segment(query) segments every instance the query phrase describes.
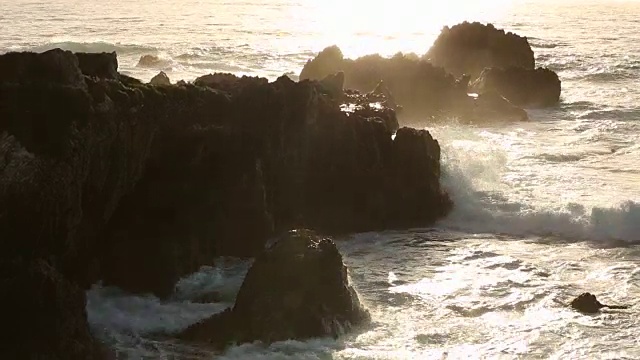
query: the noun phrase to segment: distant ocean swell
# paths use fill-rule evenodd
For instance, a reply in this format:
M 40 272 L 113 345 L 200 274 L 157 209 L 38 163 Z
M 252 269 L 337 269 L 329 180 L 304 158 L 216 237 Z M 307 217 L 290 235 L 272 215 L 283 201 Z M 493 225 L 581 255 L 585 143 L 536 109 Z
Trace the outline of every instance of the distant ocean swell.
M 474 177 L 482 171 L 493 171 L 489 169 L 473 169 L 477 167 L 486 167 L 501 166 L 492 161 L 484 164 L 477 162 L 460 162 L 450 158 L 444 160 L 443 182 L 454 199 L 456 206 L 450 216 L 442 221 L 441 225 L 451 230 L 475 233 L 491 233 L 522 237 L 542 237 L 549 241 L 566 242 L 590 241 L 603 246 L 624 243 L 640 243 L 640 203 L 633 200 L 629 200 L 609 207 L 590 207 L 577 203 L 559 204 L 554 208 L 536 203 L 534 198 L 529 201 L 514 201 L 507 198 L 498 190 L 484 189 L 476 184 Z M 553 162 L 578 161 L 583 157 L 578 155 L 556 155 Z M 489 174 L 485 180 L 499 182 L 497 174 Z
M 26 48 L 20 50 L 27 50 L 37 52 L 42 52 L 57 48 L 74 52 L 115 52 L 119 54 L 126 55 L 140 53 L 157 53 L 158 49 L 152 46 L 133 44 L 112 43 L 99 41 L 93 42 L 82 42 L 64 41 L 62 42 L 53 42 Z

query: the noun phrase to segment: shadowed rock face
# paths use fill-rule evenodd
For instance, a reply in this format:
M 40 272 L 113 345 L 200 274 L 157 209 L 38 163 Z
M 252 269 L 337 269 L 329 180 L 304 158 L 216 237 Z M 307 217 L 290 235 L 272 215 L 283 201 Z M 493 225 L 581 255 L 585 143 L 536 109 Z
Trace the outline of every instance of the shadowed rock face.
M 105 359 L 107 353 L 92 337 L 87 326 L 87 317 L 85 309 L 85 292 L 67 280 L 52 267 L 42 260 L 27 262 L 20 260 L 3 261 L 0 264 L 0 285 L 3 293 L 1 309 L 3 324 L 8 331 L 3 332 L 3 339 L 0 343 L 0 354 L 3 359 L 37 359 L 70 360 Z
M 533 71 L 535 64 L 534 54 L 528 42 L 527 38 L 496 28 L 491 24 L 487 24 L 463 22 L 450 28 L 445 27 L 424 57 L 434 65 L 442 67 L 448 72 L 457 77 L 467 74 L 474 79 L 478 77 L 484 68 L 493 67 L 500 68 L 519 67 Z
M 493 68 L 486 68 L 481 74 L 471 85 L 471 90 L 480 93 L 484 93 L 495 91 L 516 105 L 526 107 L 544 107 L 556 105 L 560 101 L 561 87 L 561 83 L 556 73 L 546 68 L 528 69 L 514 67 L 510 67 L 505 69 Z
M 361 305 L 357 294 L 349 282 L 346 267 L 333 241 L 321 238 L 307 230 L 290 231 L 283 236 L 256 258 L 246 277 L 238 294 L 235 304 L 232 308 L 192 326 L 178 336 L 189 341 L 204 342 L 219 347 L 223 347 L 229 344 L 259 341 L 266 343 L 291 339 L 305 339 L 315 337 L 338 337 L 353 327 L 370 320 L 369 312 Z
M 171 82 L 168 76 L 164 71 L 160 71 L 157 75 L 150 79 L 149 84 L 158 86 L 162 86 L 171 85 Z
M 440 185 L 440 147 L 426 130 L 400 129 L 392 140 L 397 123 L 393 109 L 369 105 L 381 99 L 351 92 L 340 93 L 335 85 L 310 81 L 294 82 L 285 76 L 269 84 L 266 79 L 222 77 L 226 82 L 212 81 L 205 86 L 181 85 L 153 86 L 108 70 L 118 67 L 111 53 L 84 57 L 56 49 L 42 54 L 14 53 L 0 55 L 0 240 L 0 262 L 15 263 L 6 279 L 25 277 L 24 287 L 15 291 L 18 300 L 53 302 L 49 318 L 35 319 L 29 324 L 54 333 L 31 339 L 48 343 L 51 358 L 80 359 L 93 347 L 84 315 L 84 293 L 80 291 L 99 279 L 132 292 L 152 292 L 162 297 L 170 294 L 177 279 L 211 262 L 217 256 L 256 256 L 270 237 L 292 228 L 309 227 L 328 234 L 429 225 L 451 209 L 451 201 Z M 25 342 L 1 350 L 10 353 L 22 345 L 37 354 L 44 348 Z M 59 337 L 57 324 L 67 330 L 68 338 Z M 344 111 L 341 106 L 360 103 L 353 111 Z M 50 282 L 53 290 L 39 290 L 42 283 Z M 84 59 L 86 75 L 81 71 L 79 57 Z M 68 347 L 65 339 L 79 347 Z
M 581 312 L 586 313 L 596 313 L 605 306 L 599 302 L 593 294 L 589 293 L 582 293 L 570 303 L 571 307 Z
M 307 62 L 300 75 L 300 79 L 310 79 L 319 80 L 338 72 L 344 72 L 344 88 L 353 89 L 363 92 L 373 92 L 382 81 L 397 104 L 403 107 L 401 115 L 406 118 L 413 117 L 418 117 L 422 118 L 455 116 L 467 120 L 473 120 L 473 100 L 468 96 L 466 91 L 467 83 L 460 83 L 452 76 L 448 74 L 442 69 L 415 57 L 398 54 L 391 58 L 385 58 L 378 55 L 369 55 L 353 60 L 344 58 L 339 48 L 333 46 L 325 49 L 319 53 L 317 57 Z

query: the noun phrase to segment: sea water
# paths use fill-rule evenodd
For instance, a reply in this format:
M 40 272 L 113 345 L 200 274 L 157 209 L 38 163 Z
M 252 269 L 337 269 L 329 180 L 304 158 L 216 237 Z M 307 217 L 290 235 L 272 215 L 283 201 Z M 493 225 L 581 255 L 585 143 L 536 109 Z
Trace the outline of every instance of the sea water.
M 118 350 L 121 358 L 203 359 L 217 357 L 228 359 L 536 359 L 640 359 L 640 182 L 640 41 L 640 1 L 477 1 L 420 2 L 416 1 L 196 0 L 91 1 L 87 0 L 0 0 L 0 52 L 19 50 L 42 51 L 57 47 L 77 51 L 118 51 L 121 72 L 146 80 L 163 70 L 175 81 L 218 71 L 263 76 L 274 79 L 283 74 L 296 78 L 305 62 L 326 46 L 337 44 L 349 58 L 375 52 L 390 56 L 399 51 L 422 54 L 428 49 L 442 27 L 466 20 L 484 21 L 528 37 L 538 64 L 559 72 L 563 92 L 560 106 L 542 110 L 529 110 L 530 122 L 506 123 L 488 119 L 480 125 L 460 125 L 453 120 L 434 125 L 417 118 L 403 120 L 430 130 L 443 147 L 443 182 L 456 203 L 452 214 L 432 228 L 355 235 L 337 240 L 361 298 L 373 314 L 372 323 L 340 339 L 321 339 L 235 346 L 222 354 L 174 341 L 160 340 L 148 334 L 179 330 L 232 304 L 249 263 L 233 259 L 218 259 L 216 268 L 207 268 L 181 281 L 177 296 L 166 302 L 150 296 L 134 296 L 96 284 L 88 293 L 88 316 L 95 334 Z M 597 294 L 603 303 L 631 304 L 631 309 L 586 316 L 567 309 L 566 302 L 584 290 Z M 197 304 L 187 300 L 190 296 L 211 291 L 221 294 L 218 303 Z

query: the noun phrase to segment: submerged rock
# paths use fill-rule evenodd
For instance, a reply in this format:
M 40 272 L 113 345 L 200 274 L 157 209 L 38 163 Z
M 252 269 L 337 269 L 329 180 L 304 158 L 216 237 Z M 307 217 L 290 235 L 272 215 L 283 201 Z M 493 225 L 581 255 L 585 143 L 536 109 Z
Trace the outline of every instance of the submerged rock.
M 159 73 L 152 78 L 149 82 L 152 85 L 160 86 L 164 86 L 171 85 L 171 81 L 167 75 L 164 71 L 160 71 Z
M 493 68 L 484 69 L 479 77 L 475 80 L 471 86 L 471 90 L 480 93 L 484 93 L 495 91 L 507 99 L 515 105 L 527 107 L 544 107 L 556 105 L 560 101 L 561 87 L 561 81 L 556 73 L 546 68 L 528 69 L 514 67 L 510 67 L 505 69 Z
M 526 111 L 515 105 L 495 91 L 489 91 L 478 95 L 475 101 L 476 107 L 476 115 L 485 119 L 489 119 L 501 121 L 525 121 L 529 119 Z
M 117 55 L 114 51 L 110 53 L 77 53 L 75 54 L 78 59 L 80 69 L 84 75 L 104 79 L 119 79 Z
M 596 313 L 605 306 L 599 302 L 593 294 L 589 293 L 582 293 L 570 303 L 571 307 L 581 312 L 588 313 Z
M 477 78 L 484 69 L 490 67 L 502 68 L 513 67 L 519 67 L 533 71 L 535 64 L 534 54 L 526 37 L 522 37 L 510 32 L 495 28 L 492 24 L 488 24 L 464 22 L 451 27 L 444 27 L 440 34 L 424 57 L 434 65 L 442 67 L 448 72 L 457 77 L 464 75 L 470 75 L 473 79 Z
M 332 240 L 319 237 L 307 229 L 288 232 L 257 257 L 246 276 L 233 307 L 192 326 L 179 335 L 180 339 L 211 344 L 220 348 L 230 344 L 258 341 L 269 343 L 291 339 L 306 339 L 316 337 L 337 337 L 370 319 L 370 315 L 360 302 L 357 293 L 349 282 L 347 269 L 338 250 Z

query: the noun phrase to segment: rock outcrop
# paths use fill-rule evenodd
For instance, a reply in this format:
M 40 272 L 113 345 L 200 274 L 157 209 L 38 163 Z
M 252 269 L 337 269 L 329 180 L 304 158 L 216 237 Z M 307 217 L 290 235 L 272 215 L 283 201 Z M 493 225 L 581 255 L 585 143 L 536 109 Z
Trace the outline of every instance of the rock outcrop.
M 259 341 L 269 343 L 291 339 L 306 339 L 316 337 L 337 337 L 370 319 L 369 313 L 361 304 L 357 294 L 349 282 L 347 269 L 335 244 L 329 239 L 324 239 L 307 230 L 290 231 L 258 256 L 249 271 L 240 289 L 234 307 L 192 326 L 178 336 L 182 339 L 210 344 L 220 348 L 229 344 Z
M 434 65 L 442 67 L 448 72 L 457 77 L 467 74 L 473 79 L 477 78 L 484 69 L 493 67 L 498 68 L 519 67 L 533 71 L 535 64 L 534 54 L 526 38 L 504 30 L 495 28 L 492 24 L 488 24 L 464 22 L 451 27 L 444 27 L 440 34 L 424 57 Z
M 161 71 L 156 75 L 150 79 L 149 83 L 152 85 L 160 86 L 164 86 L 171 85 L 171 83 L 170 79 L 167 74 L 163 71 Z
M 617 309 L 628 309 L 630 306 L 622 305 L 606 305 L 601 303 L 597 300 L 596 296 L 592 294 L 587 292 L 581 294 L 573 300 L 571 301 L 570 306 L 574 309 L 583 313 L 588 314 L 593 314 L 599 312 L 602 308 Z
M 384 94 L 394 108 L 401 108 L 400 117 L 408 123 L 416 119 L 433 119 L 454 117 L 466 122 L 480 122 L 496 118 L 502 120 L 522 120 L 523 109 L 513 109 L 514 105 L 507 102 L 479 102 L 467 95 L 469 77 L 456 78 L 430 63 L 415 57 L 398 54 L 389 59 L 376 55 L 369 55 L 353 60 L 344 58 L 339 48 L 332 46 L 320 52 L 317 57 L 307 62 L 300 75 L 300 79 L 313 79 L 325 81 L 334 74 L 344 74 L 344 88 L 357 90 L 361 92 L 370 92 L 373 97 Z M 496 107 L 487 110 L 487 105 L 496 103 Z M 489 119 L 488 115 L 495 116 Z
M 405 137 L 391 135 L 398 127 L 395 112 L 358 93 L 344 93 L 338 101 L 321 83 L 305 81 L 295 83 L 284 76 L 271 84 L 260 78 L 237 78 L 234 93 L 225 91 L 231 83 L 212 83 L 216 88 L 187 85 L 158 87 L 137 83 L 130 85 L 113 78 L 85 77 L 79 70 L 74 53 L 54 51 L 40 55 L 24 54 L 12 74 L 25 74 L 0 84 L 2 107 L 1 134 L 3 157 L 0 180 L 3 188 L 1 206 L 3 234 L 25 240 L 5 242 L 5 253 L 57 259 L 61 273 L 86 286 L 99 277 L 133 291 L 151 290 L 164 295 L 172 290 L 153 283 L 168 284 L 218 255 L 253 256 L 272 233 L 303 225 L 331 233 L 427 225 L 446 214 L 451 204 L 439 184 L 439 144 L 424 131 L 417 134 L 428 147 L 416 147 L 417 155 L 394 152 Z M 410 208 L 396 201 L 399 190 L 430 205 L 426 208 Z M 431 169 L 420 173 L 398 171 L 398 164 Z M 0 58 L 4 62 L 21 54 L 9 54 Z M 356 104 L 349 112 L 340 108 L 344 105 Z M 409 180 L 415 186 L 397 185 Z M 39 106 L 28 112 L 35 100 Z
M 555 105 L 560 101 L 561 87 L 561 81 L 556 73 L 546 68 L 528 69 L 514 67 L 510 67 L 505 69 L 493 68 L 488 68 L 482 71 L 479 77 L 470 85 L 470 90 L 479 93 L 486 93 L 494 91 L 498 93 L 516 105 L 526 107 L 546 107 Z
M 429 51 L 421 58 L 400 53 L 390 58 L 384 58 L 378 55 L 368 55 L 353 60 L 345 58 L 337 46 L 327 47 L 306 63 L 300 74 L 300 79 L 326 80 L 328 76 L 339 73 L 344 74 L 344 88 L 367 92 L 372 92 L 381 81 L 403 111 L 400 116 L 410 122 L 414 119 L 455 117 L 463 121 L 475 122 L 495 119 L 506 120 L 528 119 L 518 107 L 543 107 L 556 105 L 560 99 L 561 84 L 557 74 L 549 69 L 535 68 L 534 54 L 526 38 L 495 28 L 492 24 L 470 23 L 466 22 L 452 27 L 445 27 Z M 467 96 L 467 92 L 487 93 L 490 101 L 477 101 Z M 500 97 L 492 96 L 495 91 Z M 501 101 L 500 96 L 509 101 Z M 488 109 L 493 103 L 497 106 Z
M 43 54 L 11 53 L 0 56 L 0 261 L 23 261 L 9 277 L 27 276 L 33 264 L 49 264 L 62 291 L 77 299 L 68 302 L 69 309 L 52 312 L 50 322 L 34 320 L 30 325 L 49 330 L 60 314 L 82 314 L 84 294 L 72 288 L 86 288 L 99 279 L 129 291 L 169 296 L 177 279 L 223 255 L 256 256 L 271 236 L 291 228 L 310 227 L 326 234 L 428 225 L 451 210 L 449 196 L 440 188 L 439 145 L 427 131 L 400 129 L 393 140 L 392 135 L 398 124 L 394 112 L 357 93 L 329 94 L 325 84 L 313 81 L 294 82 L 285 76 L 270 84 L 265 79 L 224 77 L 228 82 L 212 81 L 205 86 L 187 85 L 153 86 L 107 70 L 117 67 L 111 54 L 93 55 L 83 74 L 78 55 L 56 49 Z M 70 330 L 70 339 L 78 341 L 83 349 L 92 348 L 85 332 Z M 63 346 L 52 350 L 51 357 L 74 358 L 75 353 Z M 87 330 L 84 318 L 73 315 L 74 327 Z M 369 104 L 347 111 L 343 109 L 358 101 Z M 43 292 L 42 301 L 54 301 L 52 292 Z

